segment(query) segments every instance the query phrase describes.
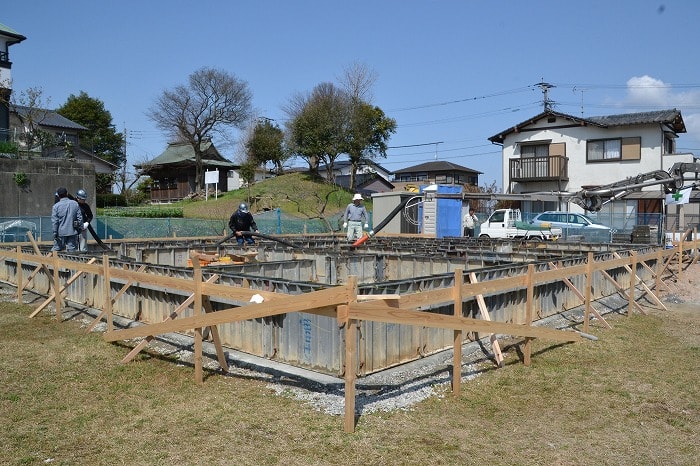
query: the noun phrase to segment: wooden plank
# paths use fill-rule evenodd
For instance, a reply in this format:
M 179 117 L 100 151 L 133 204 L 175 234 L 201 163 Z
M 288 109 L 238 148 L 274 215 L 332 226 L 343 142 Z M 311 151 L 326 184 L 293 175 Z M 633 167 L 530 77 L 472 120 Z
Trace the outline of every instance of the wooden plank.
M 17 270 L 16 274 L 17 282 L 17 302 L 20 306 L 23 304 L 23 293 L 24 285 L 23 281 L 22 258 L 22 253 L 21 246 L 16 246 L 17 260 Z
M 104 312 L 106 313 L 107 321 L 107 332 L 113 331 L 113 313 L 112 315 L 113 308 L 112 304 L 113 302 L 111 294 L 111 270 L 109 266 L 109 258 L 107 255 L 103 255 L 102 263 L 103 271 L 104 308 Z
M 471 283 L 464 284 L 462 292 L 464 296 L 474 296 L 480 294 L 484 295 L 495 294 L 501 291 L 505 291 L 524 288 L 526 285 L 526 278 L 523 274 L 519 276 L 501 278 L 480 282 L 475 284 Z
M 51 303 L 55 298 L 55 290 L 47 299 L 32 312 L 29 316 L 31 318 L 35 317 L 38 313 Z M 59 292 L 61 294 L 75 281 L 85 272 L 81 270 L 79 270 L 72 275 L 60 289 Z M 96 258 L 91 258 L 88 263 L 92 263 L 96 261 Z
M 634 270 L 629 266 L 625 266 L 626 269 L 631 275 L 633 274 L 636 280 L 639 280 L 639 283 L 657 304 L 662 310 L 669 311 L 666 307 L 661 301 L 644 282 L 635 272 L 634 275 L 632 270 Z M 619 256 L 618 252 L 613 252 L 613 256 Z
M 388 309 L 384 307 L 375 307 L 378 302 L 350 304 L 350 318 L 380 322 L 437 328 L 453 329 L 460 328 L 464 331 L 471 331 L 547 339 L 555 341 L 581 341 L 581 337 L 575 332 L 565 331 L 541 327 L 469 318 L 458 318 L 451 316 L 421 311 L 398 309 Z
M 453 332 L 453 359 L 452 382 L 452 389 L 454 397 L 459 397 L 461 393 L 461 378 L 462 356 L 463 330 L 456 328 Z M 453 314 L 456 317 L 462 317 L 463 313 L 462 310 L 463 308 L 462 287 L 464 272 L 462 268 L 456 268 L 454 272 L 454 286 L 452 287 L 454 295 Z
M 611 276 L 604 270 L 600 270 L 604 277 L 608 280 L 613 284 L 620 294 L 622 294 L 624 298 L 629 300 L 629 296 L 623 287 Z M 638 309 L 641 313 L 646 314 L 640 306 L 640 305 L 633 301 L 631 301 Z
M 498 366 L 502 368 L 504 360 L 500 347 L 500 344 L 497 339 L 495 334 L 491 333 L 489 336 L 494 353 L 495 358 Z M 484 320 L 491 321 L 491 317 L 485 302 L 484 296 L 480 294 L 476 296 L 477 302 L 481 315 Z M 475 272 L 470 272 L 469 276 L 472 283 L 477 283 L 478 281 Z
M 352 433 L 355 429 L 355 411 L 356 395 L 355 391 L 356 373 L 355 369 L 356 365 L 357 345 L 357 322 L 350 320 L 345 324 L 345 374 L 344 379 L 345 383 L 344 396 L 344 418 L 343 427 L 345 433 Z
M 308 312 L 312 309 L 334 307 L 348 302 L 348 287 L 338 286 L 326 289 L 299 295 L 289 295 L 285 298 L 280 298 L 270 302 L 254 303 L 202 315 L 189 317 L 166 322 L 155 323 L 138 327 L 109 332 L 104 335 L 105 341 L 115 341 L 160 334 L 190 330 L 194 328 L 265 317 L 294 312 Z
M 194 300 L 193 305 L 193 314 L 197 316 L 202 314 L 202 277 L 201 266 L 198 260 L 196 260 L 196 253 L 192 250 L 190 254 L 193 264 Z M 201 385 L 203 382 L 203 341 L 202 326 L 194 328 L 194 349 L 193 353 L 195 377 L 195 382 Z
M 124 284 L 120 290 L 116 293 L 114 297 L 110 297 L 112 306 L 135 282 L 129 281 Z M 93 328 L 97 325 L 106 314 L 106 311 L 103 309 L 100 313 L 92 322 L 86 329 L 86 333 L 91 332 Z M 139 267 L 138 271 L 141 271 L 145 270 L 147 266 L 144 264 Z
M 131 350 L 121 361 L 121 363 L 128 363 L 154 339 L 155 335 L 148 335 Z M 164 321 L 172 320 L 178 317 L 182 311 L 188 308 L 194 301 L 195 295 L 193 293 L 182 302 L 174 311 L 169 314 Z M 214 275 L 207 280 L 212 282 L 218 280 L 219 275 Z M 213 313 L 211 307 L 211 303 L 209 303 L 209 307 Z M 224 366 L 220 360 L 220 365 Z M 218 336 L 218 330 L 216 334 Z
M 534 264 L 528 264 L 527 275 L 527 289 L 526 293 L 527 297 L 526 302 L 526 315 L 525 324 L 529 327 L 531 327 L 533 322 L 534 304 Z M 527 336 L 525 343 L 523 354 L 524 354 L 524 366 L 530 366 L 531 362 L 532 342 L 532 338 Z
M 226 358 L 222 343 L 218 330 L 218 326 L 210 326 L 209 329 L 211 333 L 213 342 L 217 355 L 218 362 L 221 368 L 225 372 L 229 372 L 229 367 Z M 213 308 L 210 300 L 208 296 L 203 296 L 203 304 L 205 312 L 210 313 L 215 312 Z
M 583 304 L 586 304 L 586 298 L 575 286 L 568 278 L 564 278 L 562 281 L 566 284 L 569 289 L 581 300 Z M 591 305 L 587 312 L 591 312 L 603 323 L 606 328 L 612 328 L 608 323 L 596 309 Z M 552 268 L 559 268 L 553 262 L 549 262 L 548 266 Z M 586 329 L 584 332 L 588 330 Z

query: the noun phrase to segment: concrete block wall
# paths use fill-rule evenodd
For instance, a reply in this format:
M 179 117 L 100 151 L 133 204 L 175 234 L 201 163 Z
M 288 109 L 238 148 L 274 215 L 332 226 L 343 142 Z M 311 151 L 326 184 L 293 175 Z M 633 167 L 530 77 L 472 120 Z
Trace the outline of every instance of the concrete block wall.
M 88 194 L 88 202 L 95 213 L 95 169 L 91 163 L 83 163 L 75 161 L 37 158 L 29 159 L 8 159 L 0 158 L 0 218 L 9 217 L 25 217 L 50 215 L 56 189 L 61 186 L 65 186 L 72 195 L 79 189 L 85 189 Z M 25 173 L 30 183 L 22 189 L 17 185 L 14 178 L 16 173 Z

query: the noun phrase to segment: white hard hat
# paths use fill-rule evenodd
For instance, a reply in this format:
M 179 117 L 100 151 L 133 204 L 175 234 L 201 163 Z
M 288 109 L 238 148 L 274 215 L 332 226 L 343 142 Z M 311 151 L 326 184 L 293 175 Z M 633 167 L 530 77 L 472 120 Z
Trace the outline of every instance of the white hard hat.
M 363 198 L 361 194 L 357 193 L 353 196 L 352 200 L 354 201 L 357 200 L 363 200 Z

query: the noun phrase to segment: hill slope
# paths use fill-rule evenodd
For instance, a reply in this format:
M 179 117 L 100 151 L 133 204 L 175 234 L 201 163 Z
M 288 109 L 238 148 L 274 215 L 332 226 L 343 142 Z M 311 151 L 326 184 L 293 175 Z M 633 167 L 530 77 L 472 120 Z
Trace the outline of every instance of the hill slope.
M 248 203 L 253 213 L 279 208 L 285 214 L 300 218 L 325 218 L 340 214 L 351 201 L 353 193 L 319 178 L 313 178 L 309 175 L 304 173 L 294 173 L 280 176 L 256 183 L 249 187 L 221 194 L 218 199 L 187 201 L 182 204 L 184 217 L 188 218 L 213 219 L 228 218 L 238 207 L 241 202 Z M 371 211 L 371 202 L 367 201 L 366 205 Z

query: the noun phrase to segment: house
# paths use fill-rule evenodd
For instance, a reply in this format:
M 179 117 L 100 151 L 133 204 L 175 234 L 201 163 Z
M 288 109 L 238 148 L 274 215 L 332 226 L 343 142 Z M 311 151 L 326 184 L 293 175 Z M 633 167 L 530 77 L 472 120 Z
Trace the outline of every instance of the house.
M 429 185 L 433 184 L 444 185 L 478 186 L 478 176 L 481 172 L 447 161 L 433 161 L 420 164 L 395 171 L 393 183 L 396 190 L 409 191 L 418 191 L 420 185 Z
M 194 150 L 189 143 L 170 143 L 164 152 L 147 163 L 134 165 L 139 172 L 139 176 L 149 176 L 153 181 L 151 189 L 151 202 L 170 202 L 183 199 L 195 191 L 196 162 Z M 228 189 L 229 171 L 238 167 L 220 154 L 212 142 L 208 140 L 203 142 L 201 146 L 202 154 L 202 165 L 203 171 L 218 171 L 218 190 L 225 193 Z
M 12 62 L 10 61 L 9 50 L 10 46 L 24 41 L 26 37 L 18 33 L 4 24 L 0 24 L 0 141 L 7 141 L 9 136 L 9 107 L 8 103 L 12 92 L 12 83 L 11 70 Z
M 355 187 L 354 191 L 366 195 L 370 195 L 374 193 L 388 192 L 394 190 L 394 185 L 389 181 L 392 173 L 380 165 L 370 160 L 365 160 L 358 167 L 355 174 Z M 336 184 L 346 189 L 350 189 L 350 176 L 352 168 L 352 163 L 348 160 L 338 161 L 333 164 L 333 178 Z M 319 173 L 326 173 L 327 169 L 326 164 L 319 167 Z
M 676 151 L 676 141 L 679 134 L 687 132 L 681 113 L 676 109 L 591 117 L 574 116 L 549 109 L 489 138 L 491 142 L 502 146 L 504 194 L 559 192 L 573 193 L 580 190 L 610 184 L 640 174 L 658 170 L 667 171 L 675 162 L 694 162 L 694 154 L 681 154 Z M 662 214 L 664 193 L 659 185 L 654 185 L 604 205 L 601 213 Z M 521 208 L 526 212 L 538 212 L 548 210 L 583 211 L 579 206 L 567 203 L 564 197 L 558 201 L 555 196 L 550 200 L 522 201 Z
M 9 141 L 14 142 L 19 148 L 19 154 L 37 158 L 69 159 L 81 163 L 90 163 L 95 166 L 95 174 L 113 174 L 119 166 L 97 156 L 93 153 L 80 147 L 80 132 L 87 130 L 87 128 L 51 110 L 14 105 L 10 105 Z

